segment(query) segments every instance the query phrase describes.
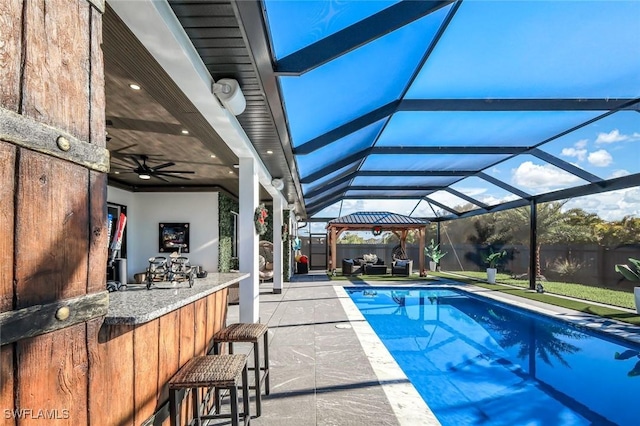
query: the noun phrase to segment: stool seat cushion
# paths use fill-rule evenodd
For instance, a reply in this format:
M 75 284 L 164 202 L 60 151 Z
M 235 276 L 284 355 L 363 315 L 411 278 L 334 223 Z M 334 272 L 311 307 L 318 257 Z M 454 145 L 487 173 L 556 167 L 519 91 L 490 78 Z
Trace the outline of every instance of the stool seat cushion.
M 213 337 L 214 342 L 251 342 L 255 341 L 266 333 L 268 332 L 268 325 L 257 323 L 236 323 L 228 326 L 215 333 Z
M 184 388 L 190 388 L 207 386 L 227 387 L 236 385 L 240 382 L 247 358 L 245 354 L 228 354 L 226 355 L 211 355 L 195 357 L 188 361 L 174 376 L 169 383 L 169 389 Z

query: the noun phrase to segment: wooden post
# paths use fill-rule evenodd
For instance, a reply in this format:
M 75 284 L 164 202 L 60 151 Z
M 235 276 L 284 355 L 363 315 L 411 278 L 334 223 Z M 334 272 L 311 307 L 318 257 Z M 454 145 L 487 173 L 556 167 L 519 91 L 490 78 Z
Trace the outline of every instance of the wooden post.
M 336 228 L 333 226 L 330 227 L 331 255 L 331 260 L 330 269 L 331 271 L 336 268 L 337 268 L 337 235 Z
M 424 256 L 425 242 L 426 228 L 420 228 L 418 229 L 419 235 L 419 270 L 421 274 L 423 272 L 422 271 L 426 269 L 425 266 L 425 254 Z
M 4 212 L 0 216 L 0 264 L 14 266 L 0 268 L 0 311 L 9 311 L 104 291 L 106 282 L 107 243 L 106 226 L 106 174 L 75 163 L 26 147 L 23 142 L 50 146 L 52 154 L 59 157 L 74 149 L 66 138 L 49 138 L 46 131 L 34 133 L 33 128 L 21 127 L 19 137 L 0 136 L 0 203 Z M 0 108 L 43 128 L 74 137 L 73 143 L 92 144 L 102 149 L 105 145 L 105 109 L 103 64 L 101 47 L 103 2 L 99 0 L 87 1 L 42 1 L 8 0 L 0 3 L 0 13 L 3 23 L 0 27 L 0 56 L 3 64 L 0 68 Z M 39 410 L 56 419 L 56 424 L 89 424 L 90 368 L 94 361 L 88 347 L 88 327 L 95 327 L 101 320 L 95 319 L 2 346 L 0 353 L 2 373 L 0 405 L 16 415 L 4 419 L 5 424 L 16 425 L 16 416 L 38 415 Z M 96 418 L 90 423 L 98 424 L 102 419 Z M 93 398 L 105 398 L 102 392 Z

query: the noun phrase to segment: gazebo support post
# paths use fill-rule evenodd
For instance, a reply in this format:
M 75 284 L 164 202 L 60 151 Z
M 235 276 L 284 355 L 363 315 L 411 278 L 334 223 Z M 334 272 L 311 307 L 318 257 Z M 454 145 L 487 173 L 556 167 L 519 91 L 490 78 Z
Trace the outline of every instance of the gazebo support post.
M 330 229 L 330 249 L 331 251 L 330 258 L 331 256 L 329 268 L 330 272 L 337 268 L 336 264 L 337 260 L 336 258 L 337 256 L 337 235 L 336 228 L 332 226 Z
M 418 229 L 419 245 L 419 270 L 420 274 L 426 269 L 425 266 L 425 258 L 424 254 L 425 244 L 426 228 L 420 228 Z

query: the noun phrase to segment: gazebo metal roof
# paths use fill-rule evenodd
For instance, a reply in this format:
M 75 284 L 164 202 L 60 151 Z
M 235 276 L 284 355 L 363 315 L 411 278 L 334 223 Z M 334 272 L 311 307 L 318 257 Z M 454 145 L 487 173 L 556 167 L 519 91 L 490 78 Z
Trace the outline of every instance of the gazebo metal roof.
M 350 229 L 355 229 L 355 225 L 362 225 L 364 230 L 377 225 L 380 225 L 388 228 L 395 227 L 406 227 L 410 228 L 415 227 L 423 227 L 430 223 L 429 221 L 395 213 L 389 212 L 357 212 L 341 217 L 333 219 L 328 222 L 329 225 L 349 225 Z

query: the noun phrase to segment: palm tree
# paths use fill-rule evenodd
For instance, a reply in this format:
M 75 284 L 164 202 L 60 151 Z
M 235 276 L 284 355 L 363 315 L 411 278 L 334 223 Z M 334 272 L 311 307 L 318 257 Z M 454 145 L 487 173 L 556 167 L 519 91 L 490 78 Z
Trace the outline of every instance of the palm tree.
M 573 240 L 578 230 L 573 227 L 570 221 L 570 216 L 561 211 L 566 201 L 557 201 L 537 205 L 537 243 L 535 249 L 536 277 L 541 278 L 540 249 L 542 244 L 553 244 L 561 242 L 567 242 Z M 488 239 L 489 243 L 494 244 L 505 242 L 517 244 L 529 244 L 529 239 L 531 211 L 529 207 L 520 207 L 495 214 L 497 216 L 495 234 Z

